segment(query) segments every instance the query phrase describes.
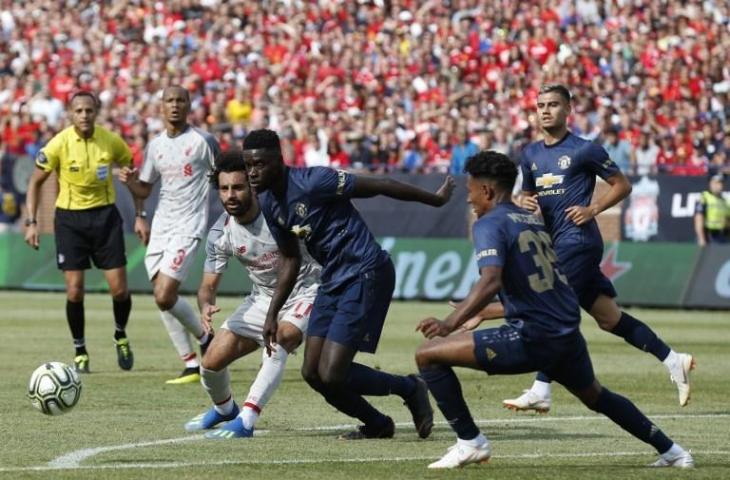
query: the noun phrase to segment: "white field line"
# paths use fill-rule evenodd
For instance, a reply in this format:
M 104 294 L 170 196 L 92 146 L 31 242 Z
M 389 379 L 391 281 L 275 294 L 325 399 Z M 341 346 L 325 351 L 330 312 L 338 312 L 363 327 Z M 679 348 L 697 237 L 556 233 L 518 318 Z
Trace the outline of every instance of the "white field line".
M 113 451 L 193 441 L 203 439 L 203 435 L 189 435 L 182 437 L 101 447 L 80 449 L 58 457 L 44 466 L 22 467 L 0 467 L 0 472 L 15 472 L 41 470 L 80 469 L 133 468 L 171 468 L 207 465 L 258 465 L 336 463 L 360 463 L 376 461 L 385 461 L 394 462 L 432 459 L 433 457 L 420 457 L 364 458 L 316 460 L 308 459 L 276 460 L 255 460 L 202 462 L 130 463 L 82 466 L 81 462 L 98 454 Z M 584 421 L 609 420 L 605 417 L 596 415 L 584 416 L 558 417 L 536 416 L 518 418 L 475 420 L 478 425 L 489 425 L 524 423 L 541 423 L 557 421 Z M 642 455 L 642 452 L 607 452 L 603 453 L 539 454 L 497 455 L 493 458 L 531 458 L 554 457 L 574 458 L 583 457 L 602 457 Z M 729 418 L 730 414 L 669 414 L 665 415 L 651 415 L 651 419 L 670 419 Z M 301 432 L 341 430 L 355 427 L 353 425 L 344 424 L 338 425 L 294 429 Z M 725 451 L 695 451 L 698 453 L 710 455 L 722 455 L 730 453 Z M 270 433 L 266 430 L 256 431 L 257 436 Z M 400 422 L 396 426 L 411 426 L 409 422 Z M 436 425 L 446 425 L 446 422 L 440 421 Z

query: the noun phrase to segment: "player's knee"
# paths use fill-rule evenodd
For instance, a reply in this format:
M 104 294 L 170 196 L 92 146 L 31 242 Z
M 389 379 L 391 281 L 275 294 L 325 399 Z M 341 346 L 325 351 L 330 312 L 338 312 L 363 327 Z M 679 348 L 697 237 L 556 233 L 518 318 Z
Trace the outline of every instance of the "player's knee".
M 67 285 L 67 299 L 72 302 L 77 303 L 83 301 L 84 297 L 84 289 L 82 285 Z
M 155 289 L 154 294 L 155 301 L 158 307 L 161 311 L 165 311 L 171 309 L 175 304 L 177 300 L 177 295 L 175 292 L 171 292 L 164 289 Z
M 293 326 L 289 327 L 281 326 L 277 333 L 277 343 L 289 353 L 295 350 L 302 342 L 302 332 Z
M 130 296 L 129 292 L 126 287 L 125 288 L 112 291 L 111 294 L 112 297 L 115 302 L 122 302 L 127 300 Z
M 222 363 L 219 358 L 214 355 L 210 355 L 208 351 L 208 354 L 204 355 L 201 360 L 201 365 L 202 369 L 217 372 L 221 370 L 226 367 Z
M 344 386 L 346 382 L 347 376 L 347 372 L 341 372 L 336 369 L 328 369 L 323 371 L 320 369 L 318 376 L 321 382 L 326 388 L 330 389 L 334 388 L 336 389 Z
M 416 363 L 419 370 L 431 366 L 432 362 L 431 350 L 428 342 L 424 342 L 421 346 L 418 347 L 416 351 L 415 358 Z
M 303 378 L 310 387 L 317 391 L 321 391 L 322 383 L 319 377 L 318 372 L 316 367 L 314 368 L 305 364 L 301 367 L 301 373 Z

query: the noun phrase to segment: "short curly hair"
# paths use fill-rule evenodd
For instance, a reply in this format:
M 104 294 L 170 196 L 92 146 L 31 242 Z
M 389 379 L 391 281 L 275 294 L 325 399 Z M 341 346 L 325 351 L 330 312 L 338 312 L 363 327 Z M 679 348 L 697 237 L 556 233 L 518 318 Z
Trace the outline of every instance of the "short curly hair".
M 517 175 L 517 166 L 507 155 L 491 150 L 484 150 L 468 158 L 465 167 L 465 172 L 475 178 L 482 179 L 488 179 L 496 181 L 497 185 L 509 191 L 513 189 Z
M 243 159 L 243 154 L 241 150 L 235 149 L 222 151 L 216 158 L 214 168 L 209 175 L 209 181 L 212 186 L 217 189 L 219 188 L 218 177 L 221 172 L 242 172 L 246 173 L 246 168 Z

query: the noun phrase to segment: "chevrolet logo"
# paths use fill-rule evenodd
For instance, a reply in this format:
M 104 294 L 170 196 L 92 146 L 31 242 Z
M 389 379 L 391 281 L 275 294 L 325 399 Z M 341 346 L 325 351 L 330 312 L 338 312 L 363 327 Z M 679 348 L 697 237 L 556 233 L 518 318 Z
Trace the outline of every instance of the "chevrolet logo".
M 548 189 L 555 185 L 562 184 L 564 177 L 564 175 L 554 175 L 551 173 L 546 173 L 536 179 L 536 186 L 546 188 Z

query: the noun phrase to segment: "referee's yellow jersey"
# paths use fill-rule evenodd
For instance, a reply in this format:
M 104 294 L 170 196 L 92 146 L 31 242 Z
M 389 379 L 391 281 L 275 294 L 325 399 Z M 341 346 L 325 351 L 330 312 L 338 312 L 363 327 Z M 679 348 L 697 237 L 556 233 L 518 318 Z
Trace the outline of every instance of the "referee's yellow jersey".
M 115 203 L 115 193 L 112 180 L 112 164 L 115 163 L 120 166 L 131 166 L 132 156 L 129 148 L 119 135 L 95 124 L 93 135 L 87 139 L 80 137 L 72 126 L 65 129 L 52 138 L 41 150 L 36 159 L 36 165 L 44 171 L 57 171 L 59 183 L 59 192 L 56 203 L 57 208 L 73 210 L 82 210 L 109 205 Z

